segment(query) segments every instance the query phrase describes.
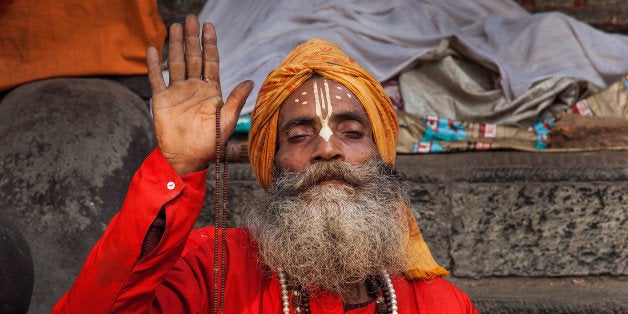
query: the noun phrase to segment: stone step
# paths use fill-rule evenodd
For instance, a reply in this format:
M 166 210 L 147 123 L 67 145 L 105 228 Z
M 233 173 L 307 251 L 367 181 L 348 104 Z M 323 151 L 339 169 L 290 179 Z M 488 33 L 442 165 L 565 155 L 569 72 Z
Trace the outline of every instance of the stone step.
M 615 277 L 603 276 L 586 276 L 584 277 L 564 277 L 552 278 L 548 277 L 534 278 L 509 277 L 503 278 L 485 278 L 479 279 L 447 278 L 467 293 L 481 313 L 628 313 L 628 277 L 624 276 Z

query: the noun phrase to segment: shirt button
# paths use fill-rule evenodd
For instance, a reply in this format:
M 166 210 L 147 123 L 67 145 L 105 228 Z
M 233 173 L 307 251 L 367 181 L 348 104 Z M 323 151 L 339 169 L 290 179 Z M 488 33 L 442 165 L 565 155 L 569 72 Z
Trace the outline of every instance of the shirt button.
M 173 190 L 175 187 L 175 183 L 171 181 L 167 183 L 167 189 L 169 190 Z

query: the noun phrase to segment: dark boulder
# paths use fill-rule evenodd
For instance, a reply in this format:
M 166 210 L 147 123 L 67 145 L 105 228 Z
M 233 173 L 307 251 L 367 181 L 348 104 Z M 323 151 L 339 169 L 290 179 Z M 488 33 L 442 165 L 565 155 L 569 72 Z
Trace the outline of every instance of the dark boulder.
M 26 84 L 11 91 L 0 103 L 0 206 L 23 233 L 31 248 L 34 263 L 35 281 L 30 312 L 49 313 L 52 306 L 71 285 L 91 248 L 100 237 L 110 220 L 120 207 L 133 174 L 154 146 L 152 123 L 146 103 L 141 98 L 119 83 L 100 79 L 51 79 Z

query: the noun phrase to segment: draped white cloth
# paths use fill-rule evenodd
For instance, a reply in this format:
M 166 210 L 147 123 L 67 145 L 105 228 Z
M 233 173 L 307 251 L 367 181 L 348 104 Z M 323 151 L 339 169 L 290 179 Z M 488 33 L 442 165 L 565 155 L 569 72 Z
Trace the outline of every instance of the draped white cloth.
M 209 21 L 215 25 L 218 34 L 223 90 L 227 94 L 239 81 L 254 79 L 256 86 L 243 111 L 247 114 L 252 110 L 259 88 L 269 71 L 276 67 L 293 47 L 313 37 L 320 37 L 334 42 L 382 81 L 390 78 L 416 65 L 439 57 L 439 46 L 442 53 L 444 43 L 453 47 L 461 55 L 497 75 L 496 86 L 503 94 L 507 104 L 520 105 L 515 100 L 529 91 L 533 85 L 547 79 L 570 78 L 589 83 L 601 89 L 617 80 L 628 71 L 628 36 L 605 33 L 560 13 L 530 14 L 512 0 L 362 0 L 347 1 L 329 0 L 208 0 L 199 16 L 200 22 Z M 510 108 L 513 115 L 518 110 Z

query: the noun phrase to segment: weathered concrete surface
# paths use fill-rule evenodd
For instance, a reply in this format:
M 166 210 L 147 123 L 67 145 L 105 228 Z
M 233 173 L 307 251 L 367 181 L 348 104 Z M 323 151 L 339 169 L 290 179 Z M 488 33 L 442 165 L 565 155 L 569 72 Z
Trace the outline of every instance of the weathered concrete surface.
M 32 294 L 34 282 L 34 278 L 33 263 L 29 246 L 24 237 L 7 216 L 0 209 L 0 313 L 23 313 L 27 312 Z
M 121 204 L 132 175 L 154 146 L 151 121 L 144 101 L 122 85 L 107 80 L 91 79 L 51 79 L 23 85 L 7 95 L 0 104 L 0 208 L 5 211 L 24 235 L 31 247 L 35 271 L 35 284 L 29 313 L 48 313 L 55 302 L 70 286 L 83 263 L 88 252 L 102 234 L 107 224 Z

